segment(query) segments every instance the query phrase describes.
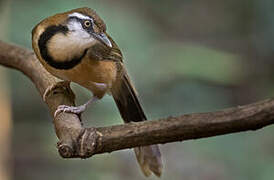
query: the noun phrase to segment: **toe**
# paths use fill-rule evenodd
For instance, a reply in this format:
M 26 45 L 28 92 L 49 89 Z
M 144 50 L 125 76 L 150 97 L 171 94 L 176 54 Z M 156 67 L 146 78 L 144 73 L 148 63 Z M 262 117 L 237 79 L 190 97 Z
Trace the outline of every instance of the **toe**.
M 64 112 L 69 113 L 80 114 L 85 111 L 85 106 L 80 106 L 76 107 L 72 106 L 61 105 L 59 106 L 58 107 L 54 115 L 55 118 L 59 113 Z
M 56 117 L 59 113 L 64 112 L 66 112 L 66 108 L 69 106 L 63 105 L 59 105 L 57 109 L 54 114 L 54 117 Z
M 54 118 L 55 117 L 62 111 L 58 109 L 57 109 L 54 114 Z

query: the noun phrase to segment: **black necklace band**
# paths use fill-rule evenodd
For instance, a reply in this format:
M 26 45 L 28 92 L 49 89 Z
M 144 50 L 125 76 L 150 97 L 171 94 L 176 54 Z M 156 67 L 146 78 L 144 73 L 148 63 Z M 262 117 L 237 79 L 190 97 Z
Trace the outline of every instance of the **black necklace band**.
M 73 58 L 62 62 L 54 60 L 48 52 L 47 45 L 48 42 L 55 34 L 60 32 L 61 33 L 65 34 L 68 32 L 68 28 L 65 26 L 60 25 L 58 26 L 51 26 L 46 29 L 41 35 L 38 41 L 38 44 L 41 55 L 44 60 L 51 66 L 57 69 L 67 70 L 72 68 L 79 64 L 84 56 L 86 55 L 87 51 L 86 49 L 83 54 L 79 57 L 75 57 Z

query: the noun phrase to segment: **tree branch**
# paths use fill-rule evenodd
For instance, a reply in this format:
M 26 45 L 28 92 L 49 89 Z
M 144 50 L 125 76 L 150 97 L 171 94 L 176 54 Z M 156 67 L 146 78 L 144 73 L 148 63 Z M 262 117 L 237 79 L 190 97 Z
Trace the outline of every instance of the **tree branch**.
M 54 120 L 55 131 L 59 139 L 58 148 L 60 155 L 67 158 L 77 157 L 86 158 L 98 153 L 110 152 L 122 149 L 153 144 L 165 143 L 193 139 L 208 137 L 250 130 L 256 130 L 274 123 L 274 98 L 248 105 L 231 108 L 216 112 L 198 113 L 160 119 L 161 120 L 125 124 L 108 127 L 90 128 L 84 128 L 79 117 L 77 115 L 69 113 L 60 113 Z M 46 96 L 45 101 L 50 110 L 52 117 L 57 107 L 62 104 L 69 105 L 74 105 L 74 101 L 75 97 L 70 87 L 58 83 L 58 79 L 49 74 L 40 64 L 36 58 L 33 52 L 16 46 L 5 43 L 0 41 L 0 64 L 12 68 L 16 69 L 22 72 L 31 79 L 42 96 L 47 88 L 55 86 Z

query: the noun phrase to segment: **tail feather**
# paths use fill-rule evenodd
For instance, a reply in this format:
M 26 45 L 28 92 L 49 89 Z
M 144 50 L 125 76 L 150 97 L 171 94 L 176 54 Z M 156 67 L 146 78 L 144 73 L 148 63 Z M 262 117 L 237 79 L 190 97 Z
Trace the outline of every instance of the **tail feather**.
M 146 146 L 134 148 L 135 154 L 138 162 L 144 175 L 148 177 L 149 175 L 150 177 L 151 173 L 152 171 L 156 176 L 160 177 L 162 172 L 163 164 L 162 166 L 161 154 L 158 145 L 149 145 L 151 146 Z
M 124 75 L 118 87 L 114 87 L 112 90 L 112 94 L 122 117 L 125 123 L 134 122 L 144 121 L 147 119 L 145 115 L 137 97 L 137 94 L 129 79 L 127 75 Z M 134 148 L 135 153 L 136 157 L 141 169 L 145 176 L 150 176 L 152 172 L 157 176 L 161 176 L 162 168 L 163 167 L 161 158 L 161 154 L 158 145 L 150 145 L 152 146 L 148 146 L 138 147 Z

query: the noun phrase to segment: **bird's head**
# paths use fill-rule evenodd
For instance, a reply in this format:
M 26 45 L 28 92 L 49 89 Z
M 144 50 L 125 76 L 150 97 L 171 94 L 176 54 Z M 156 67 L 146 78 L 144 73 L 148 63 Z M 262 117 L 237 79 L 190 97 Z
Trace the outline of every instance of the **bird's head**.
M 53 16 L 47 18 L 42 21 L 33 29 L 32 34 L 32 41 L 34 49 L 36 54 L 44 59 L 48 64 L 52 61 L 63 63 L 72 61 L 80 58 L 86 53 L 87 49 L 93 46 L 99 44 L 107 48 L 111 48 L 112 44 L 106 33 L 106 26 L 102 19 L 91 9 L 86 7 L 76 9 L 66 12 L 57 14 Z
M 106 26 L 102 19 L 92 10 L 88 8 L 79 8 L 81 9 L 76 9 L 66 13 L 67 17 L 67 19 L 65 22 L 65 24 L 68 30 L 68 34 L 66 35 L 74 37 L 88 43 L 88 42 L 92 42 L 96 40 L 102 43 L 107 46 L 112 47 L 112 45 L 106 34 L 105 35 L 106 30 Z

